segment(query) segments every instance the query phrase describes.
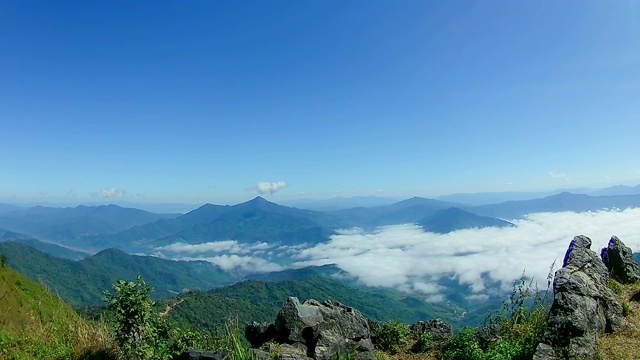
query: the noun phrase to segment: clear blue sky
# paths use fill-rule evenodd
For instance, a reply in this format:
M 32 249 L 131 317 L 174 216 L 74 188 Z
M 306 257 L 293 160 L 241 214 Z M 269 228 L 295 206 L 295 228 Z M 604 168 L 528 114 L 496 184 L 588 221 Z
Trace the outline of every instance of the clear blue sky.
M 235 203 L 255 196 L 258 182 L 287 182 L 279 191 L 265 196 L 275 201 L 302 196 L 322 199 L 336 195 L 433 196 L 454 192 L 517 191 L 640 183 L 640 1 L 372 1 L 0 1 L 0 202 L 60 200 Z

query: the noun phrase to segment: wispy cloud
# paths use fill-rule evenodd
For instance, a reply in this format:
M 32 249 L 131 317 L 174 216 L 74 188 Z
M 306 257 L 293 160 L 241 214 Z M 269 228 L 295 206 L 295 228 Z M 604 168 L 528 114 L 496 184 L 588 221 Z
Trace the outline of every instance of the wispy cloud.
M 271 248 L 272 246 L 264 242 L 260 243 L 247 244 L 241 243 L 235 240 L 222 240 L 224 241 L 209 242 L 197 244 L 190 244 L 179 242 L 157 248 L 156 250 L 163 254 L 178 253 L 195 253 L 199 254 L 212 253 L 221 253 L 223 252 L 231 254 L 248 254 L 254 251 L 261 250 L 265 250 Z
M 126 191 L 121 189 L 111 188 L 102 188 L 100 192 L 101 196 L 104 197 L 124 197 L 126 193 Z
M 223 254 L 216 256 L 208 257 L 204 256 L 190 257 L 179 257 L 174 259 L 179 260 L 192 260 L 207 261 L 218 266 L 224 270 L 228 271 L 235 270 L 240 270 L 249 273 L 257 273 L 279 271 L 284 269 L 282 266 L 259 257 L 253 256 L 243 256 L 235 254 Z
M 287 182 L 285 181 L 278 181 L 274 182 L 260 182 L 255 186 L 252 189 L 252 191 L 262 194 L 267 194 L 265 193 L 273 194 L 279 190 L 283 188 L 288 186 Z
M 369 286 L 387 287 L 433 295 L 439 292 L 438 281 L 443 278 L 451 278 L 469 286 L 474 293 L 481 295 L 488 285 L 487 281 L 500 283 L 505 291 L 525 271 L 527 276 L 535 278 L 542 286 L 545 282 L 549 267 L 555 259 L 561 262 L 570 241 L 575 235 L 584 234 L 592 238 L 594 242 L 593 249 L 597 252 L 604 247 L 612 234 L 616 234 L 633 249 L 640 249 L 640 224 L 637 220 L 640 216 L 640 209 L 630 209 L 623 211 L 602 211 L 577 214 L 568 212 L 532 214 L 521 220 L 513 220 L 517 227 L 462 230 L 443 235 L 424 232 L 418 225 L 408 224 L 383 227 L 374 232 L 366 232 L 360 229 L 349 229 L 332 236 L 329 242 L 298 251 L 294 256 L 297 260 L 296 267 L 334 263 Z
M 555 179 L 559 179 L 568 180 L 568 176 L 566 174 L 562 173 L 558 173 L 553 171 L 549 171 L 548 176 Z

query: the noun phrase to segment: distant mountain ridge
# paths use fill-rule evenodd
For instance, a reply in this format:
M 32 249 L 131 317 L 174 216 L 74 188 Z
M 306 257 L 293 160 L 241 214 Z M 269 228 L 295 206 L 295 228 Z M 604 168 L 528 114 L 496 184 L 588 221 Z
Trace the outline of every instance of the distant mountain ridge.
M 53 208 L 38 206 L 30 208 L 24 208 L 8 212 L 0 215 L 0 227 L 16 232 L 27 234 L 37 238 L 68 243 L 90 236 L 114 233 L 142 224 L 173 217 L 173 214 L 154 214 L 141 210 L 121 207 L 112 204 L 90 207 L 81 205 L 74 208 Z

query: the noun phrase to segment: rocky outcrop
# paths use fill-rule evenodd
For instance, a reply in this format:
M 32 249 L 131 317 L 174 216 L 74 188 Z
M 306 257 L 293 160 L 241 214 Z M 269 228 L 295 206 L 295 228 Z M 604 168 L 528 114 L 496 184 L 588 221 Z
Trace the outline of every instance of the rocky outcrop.
M 542 360 L 557 359 L 595 359 L 597 355 L 597 346 L 598 334 L 602 332 L 610 333 L 620 329 L 627 323 L 623 316 L 622 304 L 615 294 L 606 286 L 609 279 L 609 271 L 597 254 L 591 250 L 591 240 L 585 236 L 575 236 L 566 253 L 562 268 L 555 273 L 554 285 L 554 300 L 550 310 L 547 328 L 543 343 L 539 345 L 534 359 Z
M 436 319 L 434 320 L 424 321 L 420 321 L 413 324 L 409 326 L 410 331 L 411 331 L 416 339 L 418 339 L 425 333 L 429 333 L 435 346 L 439 347 L 449 342 L 453 337 L 453 330 L 451 325 L 447 323 L 440 319 Z
M 321 303 L 315 300 L 308 300 L 301 304 L 296 297 L 290 297 L 280 310 L 274 326 L 275 334 L 272 338 L 280 345 L 275 350 L 275 357 L 279 359 L 307 359 L 326 360 L 337 358 L 341 355 L 352 354 L 355 359 L 374 360 L 375 355 L 367 320 L 361 313 L 354 309 L 335 301 L 326 301 Z M 269 325 L 253 323 L 247 326 L 245 333 L 250 334 L 253 348 L 263 345 L 258 339 L 269 339 Z
M 615 236 L 612 236 L 607 247 L 602 249 L 601 254 L 602 261 L 608 270 L 611 277 L 622 284 L 629 284 L 634 283 L 640 280 L 640 270 L 638 265 L 633 256 L 632 250 L 626 246 L 622 241 Z

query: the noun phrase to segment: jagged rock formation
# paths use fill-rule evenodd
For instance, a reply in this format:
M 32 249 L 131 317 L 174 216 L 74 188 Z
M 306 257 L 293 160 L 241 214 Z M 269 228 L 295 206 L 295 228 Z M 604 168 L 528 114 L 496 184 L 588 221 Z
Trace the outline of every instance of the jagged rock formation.
M 598 333 L 603 332 L 611 333 L 620 329 L 626 324 L 623 314 L 622 304 L 615 294 L 606 286 L 609 279 L 609 271 L 602 261 L 594 251 L 590 250 L 591 241 L 587 236 L 575 236 L 566 253 L 562 268 L 555 273 L 554 285 L 554 300 L 550 310 L 547 328 L 543 342 L 539 345 L 533 360 L 568 359 L 596 359 L 597 351 Z
M 611 277 L 622 284 L 629 284 L 634 283 L 640 280 L 640 270 L 638 265 L 633 256 L 632 250 L 629 248 L 620 240 L 616 236 L 612 236 L 607 247 L 602 249 L 601 256 L 603 262 L 607 268 Z
M 276 350 L 276 359 L 303 359 L 328 360 L 347 354 L 353 354 L 355 359 L 370 360 L 376 360 L 367 320 L 359 311 L 335 301 L 326 301 L 321 303 L 315 300 L 307 300 L 302 304 L 296 297 L 290 297 L 281 309 L 274 325 L 252 323 L 247 326 L 245 333 L 254 348 L 261 346 L 266 341 L 275 340 L 279 345 Z M 273 356 L 268 349 L 266 352 L 257 352 L 258 356 L 267 355 Z M 275 334 L 271 334 L 271 325 L 275 330 Z

